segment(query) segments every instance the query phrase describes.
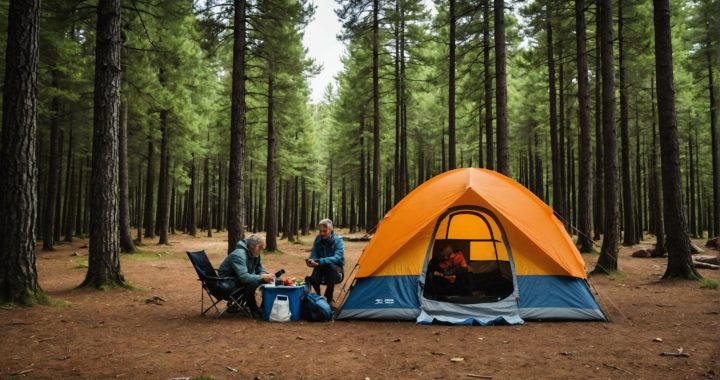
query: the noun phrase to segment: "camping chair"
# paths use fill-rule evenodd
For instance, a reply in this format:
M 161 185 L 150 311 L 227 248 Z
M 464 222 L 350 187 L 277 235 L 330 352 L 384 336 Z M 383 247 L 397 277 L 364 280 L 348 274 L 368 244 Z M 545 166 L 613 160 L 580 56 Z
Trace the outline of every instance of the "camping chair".
M 231 307 L 235 307 L 248 316 L 252 318 L 247 302 L 244 297 L 242 288 L 236 288 L 229 291 L 222 289 L 219 285 L 220 281 L 228 279 L 219 277 L 216 270 L 212 265 L 204 250 L 200 251 L 188 251 L 186 252 L 198 276 L 201 283 L 201 315 L 205 316 L 209 310 L 214 309 L 218 312 L 214 319 L 217 319 Z M 207 308 L 204 308 L 204 297 L 206 293 L 209 297 L 211 305 Z M 225 307 L 221 310 L 217 305 L 222 301 L 226 301 Z

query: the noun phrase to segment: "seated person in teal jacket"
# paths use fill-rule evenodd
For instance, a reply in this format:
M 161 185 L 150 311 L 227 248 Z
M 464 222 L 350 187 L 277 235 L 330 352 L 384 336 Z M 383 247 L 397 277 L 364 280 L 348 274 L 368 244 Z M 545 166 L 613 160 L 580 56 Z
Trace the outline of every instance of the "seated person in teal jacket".
M 221 282 L 219 286 L 229 291 L 239 288 L 243 289 L 244 295 L 253 316 L 257 318 L 262 314 L 257 304 L 255 297 L 256 290 L 261 283 L 270 283 L 274 282 L 274 275 L 268 273 L 262 264 L 262 259 L 260 255 L 265 246 L 265 242 L 263 237 L 256 235 L 250 235 L 247 239 L 238 241 L 235 249 L 223 261 L 218 270 L 218 276 L 230 278 Z
M 333 222 L 329 219 L 323 219 L 318 224 L 319 235 L 315 238 L 310 257 L 307 261 L 307 266 L 314 269 L 310 277 L 310 282 L 316 293 L 320 294 L 320 285 L 323 279 L 325 280 L 326 288 L 324 295 L 327 300 L 328 304 L 332 305 L 335 283 L 341 279 L 344 263 L 344 244 L 342 238 L 336 235 L 333 230 Z

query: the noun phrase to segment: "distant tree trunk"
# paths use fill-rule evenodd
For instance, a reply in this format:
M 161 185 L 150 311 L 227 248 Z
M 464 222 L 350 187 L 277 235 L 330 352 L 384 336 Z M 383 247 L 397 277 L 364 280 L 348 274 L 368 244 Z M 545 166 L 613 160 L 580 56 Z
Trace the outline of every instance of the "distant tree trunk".
M 643 230 L 644 200 L 643 195 L 646 193 L 641 190 L 643 190 L 641 165 L 642 157 L 641 159 L 640 134 L 637 94 L 635 95 L 635 122 L 636 142 L 635 169 L 636 179 L 635 194 L 637 207 L 636 223 L 636 242 L 639 242 L 643 240 Z
M 211 209 L 210 200 L 210 168 L 209 157 L 205 157 L 204 164 L 204 174 L 203 203 L 203 218 L 202 216 L 203 223 L 203 227 L 207 233 L 207 237 L 212 237 L 212 227 L 210 221 L 210 207 Z
M 333 190 L 333 163 L 332 159 L 329 163 L 329 173 L 328 171 L 329 176 L 328 181 L 329 185 L 328 198 L 328 204 L 327 217 L 335 222 L 334 208 L 333 195 L 334 191 Z
M 492 83 L 490 69 L 490 42 L 489 29 L 490 21 L 489 17 L 490 13 L 490 9 L 489 0 L 483 0 L 483 67 L 484 95 L 484 106 L 485 110 L 484 119 L 484 127 L 486 135 L 486 152 L 487 156 L 486 165 L 486 169 L 494 170 L 494 153 L 492 119 Z
M 368 227 L 366 223 L 366 174 L 365 162 L 364 131 L 364 118 L 360 117 L 359 130 L 359 139 L 360 161 L 360 172 L 358 176 L 359 181 L 358 186 L 359 195 L 358 204 L 358 218 L 360 226 L 367 231 Z M 314 204 L 314 191 L 313 193 L 313 206 Z
M 48 176 L 45 197 L 43 223 L 44 221 L 43 238 L 43 250 L 54 250 L 54 241 L 55 217 L 56 197 L 59 189 L 61 158 L 61 146 L 62 142 L 61 138 L 60 123 L 61 104 L 59 96 L 54 96 L 51 102 L 50 141 L 50 154 L 48 157 Z M 52 70 L 52 87 L 59 88 L 59 80 L 60 73 L 56 70 Z
M 140 160 L 138 163 L 138 197 L 137 204 L 138 202 L 137 213 L 137 233 L 136 244 L 142 244 L 142 240 L 143 218 L 144 216 L 142 208 L 142 190 L 143 186 L 142 175 L 142 165 Z
M 340 226 L 344 228 L 348 227 L 347 226 L 347 221 L 348 217 L 347 212 L 347 204 L 346 183 L 346 179 L 344 175 L 342 179 L 341 202 L 341 221 Z
M 592 144 L 589 115 L 589 98 L 588 67 L 586 49 L 586 39 L 585 4 L 584 0 L 575 0 L 577 58 L 578 70 L 578 117 L 580 133 L 579 140 L 579 156 L 578 223 L 578 247 L 581 252 L 591 252 L 593 248 L 592 232 L 593 228 L 593 207 L 592 203 L 593 195 L 592 150 Z
M 604 183 L 603 179 L 604 175 L 603 171 L 604 167 L 603 157 L 602 134 L 602 124 L 601 77 L 602 69 L 601 71 L 600 28 L 600 0 L 596 0 L 597 9 L 595 13 L 596 29 L 595 64 L 595 83 L 594 96 L 595 112 L 594 116 L 595 124 L 595 169 L 594 214 L 595 218 L 593 240 L 599 240 L 604 227 Z
M 622 173 L 623 221 L 623 245 L 627 246 L 631 246 L 636 243 L 635 222 L 633 210 L 632 188 L 630 170 L 630 164 L 628 120 L 628 100 L 626 78 L 624 38 L 623 31 L 624 27 L 623 10 L 623 0 L 618 0 L 618 29 L 619 61 L 620 99 L 620 127 L 621 131 Z
M 121 104 L 120 114 L 118 147 L 119 151 L 119 193 L 120 197 L 119 201 L 120 227 L 120 244 L 122 252 L 131 253 L 135 252 L 135 247 L 132 239 L 132 235 L 130 225 L 130 216 L 129 205 L 130 201 L 129 194 L 129 189 L 127 147 L 127 139 L 128 105 L 126 101 Z
M 688 159 L 689 168 L 688 172 L 689 180 L 689 208 L 688 206 L 689 214 L 689 232 L 692 237 L 699 238 L 696 227 L 696 221 L 697 217 L 696 212 L 696 202 L 695 173 L 696 168 L 695 168 L 693 156 L 694 156 L 694 150 L 692 132 L 692 124 L 688 136 L 688 153 L 689 161 Z
M 666 246 L 668 253 L 668 266 L 663 278 L 677 278 L 696 279 L 701 277 L 692 264 L 690 241 L 688 234 L 682 202 L 681 180 L 679 162 L 678 134 L 675 107 L 675 96 L 673 70 L 671 29 L 669 0 L 653 0 L 653 5 L 655 40 L 655 60 L 657 72 L 657 93 L 659 117 L 659 129 L 661 152 L 662 186 L 663 192 L 664 220 L 666 235 Z
M 400 167 L 401 141 L 401 121 L 402 110 L 401 95 L 400 72 L 400 1 L 395 1 L 395 19 L 394 23 L 395 55 L 394 63 L 395 107 L 395 128 L 394 161 L 394 202 L 397 203 L 400 199 L 400 185 L 399 187 L 401 166 Z
M 172 235 L 176 234 L 177 216 L 177 193 L 176 182 L 173 178 L 173 183 L 170 189 L 171 193 L 170 208 L 170 212 L 168 224 L 169 226 L 169 231 Z M 175 172 L 173 166 L 173 173 Z
M 197 212 L 196 203 L 197 181 L 195 158 L 194 153 L 191 161 L 190 178 L 191 182 L 190 187 L 188 205 L 188 231 L 191 236 L 197 236 Z
M 497 171 L 509 177 L 510 173 L 508 143 L 507 110 L 507 93 L 506 70 L 505 22 L 504 19 L 504 0 L 495 0 L 495 21 L 494 25 L 495 31 L 495 66 L 496 88 L 496 106 L 497 164 Z
M 234 36 L 232 86 L 230 160 L 230 166 L 228 182 L 227 224 L 228 232 L 228 253 L 235 249 L 237 242 L 244 238 L 245 207 L 244 202 L 244 166 L 246 126 L 245 92 L 246 62 L 245 58 L 246 42 L 246 0 L 234 0 Z M 268 248 L 274 247 L 275 241 L 275 236 L 268 236 Z M 273 246 L 270 246 L 271 238 Z
M 222 232 L 223 216 L 222 210 L 223 192 L 223 175 L 222 177 L 223 169 L 223 165 L 220 164 L 218 159 L 218 168 L 217 166 L 218 174 L 218 191 L 217 200 L 216 227 L 215 225 L 216 232 Z
M 372 38 L 372 63 L 373 119 L 373 167 L 372 180 L 371 203 L 369 209 L 368 228 L 374 228 L 378 221 L 378 215 L 380 195 L 380 104 L 379 99 L 380 95 L 379 82 L 379 16 L 380 7 L 379 0 L 373 0 L 373 6 L 372 11 L 373 15 Z
M 35 236 L 37 197 L 36 137 L 38 62 L 38 35 L 40 8 L 40 0 L 12 0 L 9 4 L 5 70 L 3 86 L 2 134 L 0 138 L 0 211 L 0 264 L 0 303 L 10 302 L 24 304 L 32 304 L 43 299 L 42 291 L 37 281 Z
M 619 234 L 618 223 L 618 208 L 617 167 L 615 113 L 615 88 L 613 48 L 613 31 L 612 8 L 611 0 L 600 0 L 601 7 L 600 11 L 601 27 L 600 34 L 602 70 L 602 112 L 604 159 L 604 197 L 605 211 L 604 216 L 605 222 L 603 242 L 600 255 L 594 271 L 601 273 L 609 273 L 617 271 L 618 247 Z
M 554 42 L 553 37 L 552 12 L 549 2 L 546 7 L 547 63 L 548 61 L 549 103 L 550 131 L 552 169 L 553 186 L 552 199 L 552 206 L 556 213 L 565 219 L 565 214 L 563 206 L 564 197 L 561 170 L 562 172 L 560 147 L 563 142 L 558 139 L 557 102 L 555 70 Z
M 160 161 L 160 174 L 158 184 L 158 193 L 157 208 L 156 227 L 159 236 L 159 240 L 158 244 L 169 244 L 168 236 L 169 224 L 169 207 L 170 199 L 169 188 L 170 182 L 169 159 L 169 145 L 170 141 L 169 128 L 169 111 L 161 109 L 160 114 L 161 138 Z
M 80 166 L 78 170 L 78 175 L 77 200 L 75 220 L 75 236 L 82 236 L 82 215 L 83 193 L 83 178 L 84 166 L 81 159 Z
M 276 187 L 275 183 L 276 161 L 275 155 L 276 153 L 276 134 L 274 120 L 273 77 L 271 71 L 268 77 L 268 97 L 267 120 L 267 137 L 268 141 L 267 145 L 266 184 L 266 208 L 265 212 L 266 230 L 266 250 L 271 252 L 277 250 L 277 239 L 278 229 Z
M 449 55 L 448 78 L 448 169 L 451 170 L 457 168 L 456 157 L 455 104 L 455 52 L 456 48 L 455 33 L 456 24 L 455 13 L 455 0 L 449 0 Z
M 293 229 L 292 216 L 292 205 L 293 195 L 292 182 L 289 180 L 285 182 L 285 202 L 284 200 L 285 206 L 282 210 L 284 231 L 283 232 L 284 237 L 290 242 L 294 242 L 295 238 Z
M 710 117 L 710 126 L 712 161 L 712 182 L 713 198 L 712 223 L 713 231 L 708 231 L 710 236 L 720 236 L 720 131 L 718 130 L 717 113 L 718 104 L 716 98 L 712 62 L 711 51 L 710 47 L 713 40 L 717 43 L 717 35 L 714 40 L 710 32 L 710 23 L 709 19 L 710 15 L 706 12 L 706 24 L 705 22 L 706 40 L 705 47 L 708 76 L 709 103 Z
M 61 128 L 60 133 L 60 138 L 58 160 L 58 173 L 57 190 L 55 194 L 55 206 L 53 236 L 53 240 L 56 242 L 60 241 L 61 232 L 62 193 L 62 156 L 64 144 L 64 132 Z
M 667 251 L 665 248 L 665 221 L 663 217 L 662 190 L 662 186 L 658 177 L 657 169 L 656 132 L 657 129 L 655 125 L 656 118 L 655 113 L 655 81 L 650 77 L 650 101 L 652 109 L 652 128 L 653 132 L 652 145 L 652 149 L 650 153 L 650 188 L 652 189 L 653 219 L 653 227 L 657 240 L 652 256 L 655 257 L 663 257 Z
M 309 234 L 308 228 L 308 224 L 307 193 L 307 189 L 306 178 L 304 175 L 301 182 L 302 190 L 300 212 L 300 226 L 301 233 L 304 237 Z
M 64 242 L 73 242 L 73 237 L 75 213 L 77 195 L 75 170 L 76 172 L 76 160 L 73 156 L 69 166 L 70 170 L 68 199 L 67 206 L 65 210 L 63 226 Z
M 121 17 L 119 0 L 99 0 L 97 7 L 97 23 L 95 69 L 94 110 L 93 146 L 91 182 L 90 236 L 88 273 L 81 286 L 100 288 L 125 284 L 124 278 L 120 268 L 119 254 L 118 197 L 118 145 L 120 90 Z
M 144 238 L 154 238 L 153 217 L 153 194 L 154 188 L 153 184 L 154 178 L 154 167 L 153 162 L 154 148 L 152 140 L 148 140 L 146 182 L 145 203 L 144 210 L 144 223 L 143 223 L 145 231 Z

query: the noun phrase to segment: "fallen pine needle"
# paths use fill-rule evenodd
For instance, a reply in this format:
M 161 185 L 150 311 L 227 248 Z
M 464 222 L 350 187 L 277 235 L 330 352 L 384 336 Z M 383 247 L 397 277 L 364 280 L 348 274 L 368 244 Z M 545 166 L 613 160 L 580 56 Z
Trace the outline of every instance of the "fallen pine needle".
M 25 369 L 27 370 L 20 371 L 12 374 L 12 376 L 16 376 L 26 374 L 33 371 L 35 369 Z
M 632 375 L 636 375 L 633 372 L 626 370 L 611 364 L 606 364 L 605 362 L 604 366 L 618 370 L 625 372 Z
M 494 377 L 485 375 L 480 375 L 469 373 L 467 375 L 468 377 L 477 378 L 487 379 L 491 379 Z

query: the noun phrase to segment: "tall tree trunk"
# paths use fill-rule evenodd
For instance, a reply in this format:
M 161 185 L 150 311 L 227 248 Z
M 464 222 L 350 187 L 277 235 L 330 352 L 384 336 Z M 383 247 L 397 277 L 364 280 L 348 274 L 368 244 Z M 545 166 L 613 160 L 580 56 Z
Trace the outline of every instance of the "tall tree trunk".
M 623 0 L 618 0 L 618 29 L 619 61 L 620 99 L 620 115 L 622 170 L 623 223 L 623 245 L 627 246 L 631 246 L 636 243 L 635 222 L 633 210 L 632 188 L 630 170 L 630 164 L 628 120 L 628 100 L 626 78 L 624 37 Z
M 380 96 L 379 81 L 379 16 L 379 9 L 380 7 L 379 0 L 373 0 L 373 7 L 372 11 L 373 15 L 372 38 L 372 67 L 373 115 L 373 163 L 372 180 L 371 203 L 369 209 L 368 228 L 374 228 L 378 221 L 378 217 L 380 194 L 380 108 L 379 98 Z
M 718 105 L 716 97 L 716 90 L 714 81 L 711 52 L 710 46 L 713 40 L 717 43 L 717 35 L 714 40 L 710 33 L 710 23 L 709 19 L 710 15 L 705 13 L 706 21 L 705 25 L 706 37 L 705 49 L 708 75 L 709 104 L 710 118 L 710 126 L 712 161 L 712 186 L 713 200 L 712 221 L 713 231 L 708 231 L 710 236 L 720 236 L 720 132 L 718 127 L 717 114 Z
M 276 187 L 275 180 L 276 164 L 275 160 L 276 148 L 276 135 L 273 110 L 274 105 L 273 92 L 273 78 L 271 73 L 268 77 L 268 97 L 267 120 L 267 137 L 268 141 L 267 145 L 266 184 L 266 208 L 265 212 L 266 230 L 266 250 L 271 252 L 277 250 L 277 239 L 278 229 Z
M 494 27 L 495 31 L 495 63 L 496 91 L 496 113 L 497 161 L 497 171 L 509 177 L 510 173 L 508 143 L 507 108 L 506 56 L 505 35 L 504 6 L 504 0 L 495 0 L 495 7 L 494 11 L 495 19 Z
M 455 52 L 456 48 L 455 33 L 456 26 L 455 5 L 455 0 L 449 0 L 449 54 L 448 77 L 448 169 L 451 170 L 457 168 L 456 159 L 456 139 L 455 96 Z
M 70 212 L 71 194 L 72 170 L 73 170 L 72 165 L 74 148 L 73 127 L 71 123 L 68 128 L 69 130 L 68 146 L 65 171 L 65 186 L 62 209 L 63 213 L 60 217 L 60 224 L 58 225 L 59 231 L 63 233 L 67 231 L 66 221 L 68 220 L 68 212 Z M 64 239 L 65 243 L 69 241 Z
M 76 236 L 82 236 L 82 215 L 83 193 L 83 177 L 84 165 L 82 164 L 83 160 L 81 158 L 81 162 L 78 170 L 78 174 L 77 199 L 76 212 L 74 225 L 75 231 Z
M 659 180 L 657 171 L 656 132 L 656 113 L 655 100 L 654 81 L 651 77 L 651 100 L 652 122 L 652 142 L 651 149 L 650 178 L 652 193 L 653 225 L 654 232 L 656 236 L 656 244 L 652 254 L 653 257 L 661 257 L 666 254 L 665 241 L 665 233 L 663 213 L 662 196 L 662 187 Z
M 88 271 L 86 277 L 81 286 L 100 288 L 110 286 L 123 285 L 125 281 L 121 271 L 119 258 L 118 193 L 118 146 L 120 91 L 120 52 L 122 44 L 121 29 L 120 0 L 99 0 L 97 7 L 97 23 L 95 69 L 94 108 L 93 149 L 92 161 L 89 258 Z
M 53 240 L 56 242 L 60 241 L 61 232 L 62 192 L 62 156 L 64 145 L 64 132 L 61 128 L 60 132 L 60 136 L 58 160 L 58 173 L 57 190 L 55 194 L 55 207 L 53 235 Z
M 202 228 L 206 230 L 208 237 L 212 237 L 212 231 L 210 221 L 210 171 L 209 169 L 210 165 L 209 161 L 209 157 L 206 156 L 204 160 L 204 171 L 203 176 L 204 180 L 203 187 L 202 212 Z
M 153 198 L 154 186 L 153 184 L 155 175 L 154 174 L 154 167 L 153 163 L 154 147 L 151 138 L 148 142 L 147 162 L 146 181 L 145 203 L 144 210 L 144 223 L 143 223 L 145 231 L 144 238 L 154 238 L 153 215 Z
M 565 213 L 563 207 L 563 202 L 564 198 L 561 172 L 562 168 L 560 159 L 561 155 L 559 149 L 562 142 L 558 138 L 557 103 L 554 47 L 552 17 L 552 10 L 549 2 L 546 6 L 546 26 L 547 48 L 549 95 L 550 136 L 551 144 L 552 175 L 553 181 L 552 206 L 556 213 L 565 219 Z
M 636 243 L 643 240 L 643 219 L 644 211 L 643 204 L 644 206 L 642 179 L 641 165 L 642 157 L 641 159 L 640 133 L 637 94 L 635 95 L 635 121 L 636 143 L 635 168 L 636 180 L 635 193 L 637 208 L 636 207 L 637 214 L 635 220 Z
M 327 217 L 335 222 L 334 206 L 333 197 L 334 190 L 333 192 L 333 161 L 331 160 L 329 164 L 329 177 L 328 179 L 329 183 L 328 200 L 328 204 Z
M 613 31 L 612 8 L 611 0 L 600 0 L 601 7 L 600 11 L 601 27 L 600 34 L 602 70 L 602 112 L 604 160 L 604 202 L 605 208 L 604 217 L 605 221 L 603 242 L 600 255 L 594 271 L 601 273 L 609 273 L 617 271 L 618 247 L 619 234 L 618 223 L 618 203 L 616 138 L 615 115 L 615 86 L 613 48 Z
M 128 106 L 127 102 L 122 102 L 120 111 L 119 134 L 118 148 L 119 152 L 119 193 L 120 197 L 119 201 L 120 233 L 120 244 L 122 252 L 130 253 L 135 252 L 135 247 L 132 239 L 132 235 L 130 225 L 130 214 L 129 205 L 130 201 L 129 194 L 129 180 L 127 150 L 127 134 L 128 112 Z
M 593 240 L 599 240 L 604 227 L 604 180 L 603 182 L 604 175 L 603 171 L 604 167 L 603 157 L 602 134 L 602 122 L 601 77 L 600 22 L 600 0 L 595 0 L 596 6 L 595 19 L 596 25 L 595 68 L 594 108 L 595 134 L 595 169 L 594 214 L 595 215 Z
M 227 224 L 228 232 L 228 253 L 235 249 L 237 242 L 244 238 L 245 207 L 244 202 L 244 166 L 246 125 L 245 90 L 246 62 L 245 58 L 246 42 L 246 0 L 234 0 L 234 34 L 233 57 L 232 90 L 231 119 L 230 166 L 228 182 Z M 268 236 L 268 246 L 270 246 L 270 236 Z M 275 236 L 271 236 L 275 245 Z
M 168 238 L 169 222 L 169 205 L 170 201 L 169 186 L 170 181 L 169 164 L 169 111 L 161 109 L 160 114 L 161 135 L 160 164 L 160 174 L 158 184 L 158 192 L 156 226 L 159 237 L 159 244 L 169 244 Z
M 359 131 L 360 168 L 360 172 L 358 176 L 359 180 L 358 187 L 359 194 L 358 198 L 358 207 L 359 213 L 358 218 L 360 226 L 367 231 L 368 227 L 366 223 L 366 174 L 365 162 L 364 131 L 364 118 L 360 116 Z M 314 191 L 313 193 L 313 207 L 314 205 Z
M 191 160 L 190 181 L 191 179 L 190 187 L 188 205 L 188 233 L 192 236 L 197 236 L 197 211 L 196 202 L 197 184 L 197 180 L 195 158 L 194 153 Z
M 395 128 L 394 161 L 394 203 L 398 203 L 401 197 L 399 184 L 401 167 L 400 160 L 401 148 L 400 150 L 401 140 L 401 121 L 402 107 L 401 100 L 400 77 L 400 17 L 400 1 L 395 1 L 395 10 L 394 33 L 395 45 L 394 75 L 395 95 Z
M 483 71 L 484 93 L 484 106 L 485 110 L 484 119 L 484 127 L 486 134 L 486 152 L 487 156 L 486 165 L 486 169 L 494 170 L 494 153 L 492 119 L 492 82 L 490 70 L 490 40 L 489 29 L 490 21 L 489 17 L 490 13 L 490 7 L 489 0 L 483 0 Z
M 55 234 L 54 229 L 57 228 L 55 224 L 56 198 L 59 189 L 61 158 L 61 146 L 62 142 L 61 138 L 60 123 L 61 102 L 59 96 L 55 95 L 51 102 L 51 111 L 52 115 L 50 125 L 51 129 L 50 134 L 50 154 L 48 158 L 48 177 L 45 197 L 43 223 L 44 221 L 43 238 L 43 250 L 54 250 Z M 58 70 L 52 70 L 52 87 L 58 88 L 60 86 L 59 81 L 60 74 Z
M 282 210 L 283 222 L 283 237 L 287 239 L 288 242 L 294 242 L 295 238 L 293 230 L 292 215 L 293 193 L 294 189 L 292 189 L 292 181 L 288 180 L 285 183 L 284 199 L 285 206 Z
M 581 252 L 591 252 L 593 248 L 592 232 L 593 228 L 593 201 L 592 144 L 589 115 L 589 98 L 588 67 L 586 49 L 586 38 L 585 4 L 584 0 L 576 0 L 575 4 L 578 77 L 578 119 L 580 132 L 579 141 L 579 157 L 578 222 L 578 247 Z
M 0 138 L 0 211 L 0 264 L 0 303 L 11 302 L 25 304 L 32 304 L 44 298 L 37 280 L 35 239 L 37 196 L 36 140 L 38 61 L 38 37 L 40 6 L 40 0 L 11 0 L 9 8 L 5 71 L 3 93 L 2 134 Z
M 302 190 L 300 212 L 300 224 L 301 233 L 304 237 L 309 234 L 308 227 L 308 220 L 307 197 L 307 189 L 306 178 L 304 175 L 301 182 Z
M 679 162 L 678 131 L 675 108 L 675 96 L 673 70 L 671 29 L 669 0 L 653 0 L 653 5 L 655 40 L 655 60 L 657 72 L 657 93 L 659 117 L 659 133 L 660 137 L 664 219 L 666 234 L 666 246 L 668 253 L 668 266 L 663 278 L 677 278 L 696 279 L 701 277 L 692 264 L 690 241 L 685 220 L 685 214 L 682 203 L 681 180 Z
M 143 218 L 144 216 L 142 208 L 142 191 L 143 187 L 142 174 L 142 165 L 140 160 L 138 163 L 138 197 L 137 204 L 138 202 L 137 213 L 137 235 L 136 242 L 138 245 L 142 244 L 142 240 Z
M 63 228 L 64 242 L 73 242 L 73 236 L 76 204 L 77 200 L 76 179 L 75 173 L 76 171 L 76 159 L 72 156 L 70 165 L 69 190 L 69 196 L 67 205 L 64 216 Z

